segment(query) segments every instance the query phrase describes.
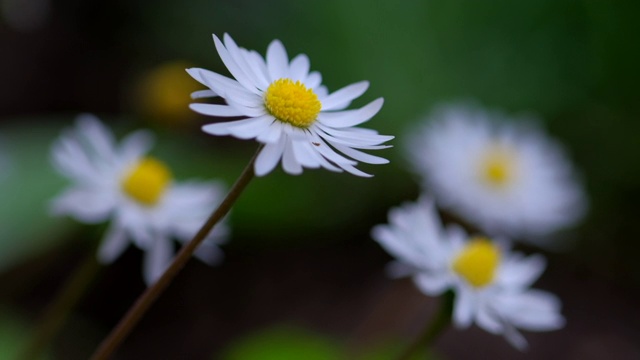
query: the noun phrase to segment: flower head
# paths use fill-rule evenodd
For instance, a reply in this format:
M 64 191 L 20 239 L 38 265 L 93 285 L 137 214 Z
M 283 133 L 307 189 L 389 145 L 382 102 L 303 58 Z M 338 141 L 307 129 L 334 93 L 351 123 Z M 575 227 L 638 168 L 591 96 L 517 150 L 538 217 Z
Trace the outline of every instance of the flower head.
M 565 322 L 560 312 L 560 302 L 553 294 L 529 288 L 545 269 L 545 260 L 541 255 L 525 256 L 512 252 L 502 244 L 483 237 L 469 237 L 460 227 L 454 226 L 443 228 L 437 215 L 433 201 L 423 198 L 419 202 L 406 204 L 389 212 L 389 225 L 377 225 L 372 232 L 372 237 L 397 260 L 388 267 L 392 276 L 411 276 L 419 290 L 428 295 L 439 295 L 448 290 L 453 290 L 455 294 L 453 317 L 454 325 L 463 329 L 474 323 L 489 332 L 503 335 L 511 344 L 520 349 L 526 348 L 526 341 L 516 328 L 533 331 L 547 331 L 561 328 Z
M 269 45 L 265 59 L 256 52 L 238 47 L 229 35 L 225 34 L 222 41 L 214 35 L 215 46 L 222 60 L 235 80 L 204 69 L 192 68 L 187 70 L 189 75 L 210 89 L 196 92 L 191 97 L 222 97 L 227 104 L 191 104 L 190 108 L 201 114 L 219 117 L 242 117 L 246 119 L 205 125 L 202 130 L 213 135 L 231 135 L 243 139 L 255 139 L 265 145 L 255 162 L 255 173 L 260 176 L 270 173 L 280 161 L 284 170 L 290 174 L 301 174 L 304 168 L 323 168 L 337 172 L 345 171 L 360 176 L 371 176 L 355 168 L 359 161 L 374 164 L 385 164 L 388 160 L 359 151 L 382 149 L 390 146 L 382 144 L 394 137 L 379 135 L 376 131 L 353 127 L 371 119 L 382 107 L 383 99 L 379 98 L 359 109 L 345 110 L 351 102 L 365 92 L 369 84 L 365 81 L 353 84 L 331 93 L 322 85 L 320 72 L 310 71 L 310 63 L 307 55 L 301 54 L 290 60 L 282 43 L 276 39 Z
M 60 173 L 71 180 L 73 185 L 52 201 L 53 214 L 65 214 L 85 223 L 97 223 L 112 220 L 98 251 L 98 259 L 103 263 L 111 263 L 124 251 L 130 241 L 145 252 L 143 276 L 147 284 L 153 283 L 164 271 L 169 264 L 174 252 L 172 240 L 176 239 L 183 242 L 190 240 L 206 219 L 209 212 L 222 198 L 223 192 L 221 184 L 196 182 L 176 183 L 168 166 L 159 160 L 145 155 L 151 147 L 152 139 L 148 132 L 140 131 L 130 134 L 118 145 L 109 130 L 93 115 L 81 115 L 77 120 L 75 128 L 67 130 L 53 146 L 53 164 Z M 212 265 L 221 259 L 222 254 L 217 245 L 224 240 L 227 231 L 224 226 L 215 229 L 210 236 L 197 250 L 195 256 Z
M 542 237 L 576 222 L 584 214 L 585 200 L 581 185 L 576 181 L 571 165 L 559 144 L 552 140 L 536 129 L 507 123 L 501 116 L 468 106 L 446 106 L 436 110 L 431 114 L 429 123 L 410 139 L 408 151 L 417 171 L 424 178 L 424 184 L 433 194 L 443 207 L 457 213 L 489 234 L 522 237 L 531 240 Z

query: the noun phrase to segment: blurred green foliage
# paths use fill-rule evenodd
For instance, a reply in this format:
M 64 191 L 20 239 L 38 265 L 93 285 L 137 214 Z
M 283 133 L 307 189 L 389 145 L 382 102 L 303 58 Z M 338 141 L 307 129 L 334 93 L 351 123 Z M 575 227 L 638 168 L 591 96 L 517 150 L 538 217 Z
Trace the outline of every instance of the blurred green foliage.
M 335 342 L 315 334 L 303 329 L 290 327 L 274 327 L 252 335 L 245 338 L 232 345 L 220 358 L 223 360 L 296 360 L 300 359 L 317 360 L 336 360 L 345 358 L 341 355 L 340 346 Z
M 636 85 L 640 80 L 636 66 L 640 61 L 640 52 L 631 35 L 640 33 L 640 23 L 635 20 L 640 4 L 632 1 L 540 0 L 479 2 L 468 0 L 410 0 L 399 3 L 378 0 L 272 1 L 218 1 L 138 0 L 89 6 L 80 2 L 60 3 L 58 11 L 69 29 L 101 42 L 108 52 L 126 54 L 130 67 L 121 71 L 123 104 L 132 104 L 136 78 L 153 66 L 179 58 L 227 75 L 209 34 L 229 32 L 239 45 L 264 53 L 271 39 L 282 39 L 291 57 L 302 52 L 310 56 L 312 69 L 321 71 L 330 91 L 365 78 L 371 82 L 370 90 L 353 105 L 360 106 L 382 95 L 386 106 L 366 126 L 397 137 L 392 148 L 377 153 L 392 160 L 391 165 L 361 167 L 377 176 L 372 179 L 358 179 L 348 175 L 311 170 L 296 178 L 278 171 L 254 182 L 233 211 L 232 219 L 237 236 L 250 244 L 299 243 L 302 236 L 312 241 L 339 241 L 355 234 L 366 234 L 368 228 L 383 218 L 387 208 L 417 196 L 418 190 L 404 159 L 404 136 L 433 105 L 443 101 L 476 100 L 487 107 L 539 116 L 552 135 L 564 142 L 584 177 L 591 200 L 590 216 L 574 237 L 580 240 L 578 259 L 597 264 L 599 271 L 640 283 L 640 273 L 628 248 L 633 246 L 634 216 L 640 196 L 640 143 L 637 139 L 640 127 Z M 245 164 L 256 144 L 195 133 L 200 125 L 210 120 L 202 117 L 197 122 L 180 125 L 194 132 L 156 125 L 161 134 L 158 149 L 182 177 L 224 178 L 229 185 Z M 19 166 L 44 171 L 37 177 L 31 173 L 17 180 L 23 188 L 36 189 L 20 195 L 9 189 L 10 196 L 31 197 L 12 200 L 10 220 L 3 238 L 17 251 L 30 243 L 17 238 L 33 239 L 31 232 L 51 222 L 43 214 L 44 198 L 60 186 L 60 179 L 43 182 L 50 170 L 43 160 L 54 133 L 32 126 L 4 130 L 22 132 L 24 139 L 8 137 Z M 30 210 L 42 213 L 37 226 L 31 226 Z M 39 164 L 21 160 L 39 155 Z M 129 116 L 131 130 L 140 122 Z M 1 185 L 13 190 L 16 183 Z M 44 122 L 33 118 L 28 124 Z
M 0 360 L 15 360 L 22 350 L 22 348 L 27 341 L 30 334 L 28 331 L 28 327 L 23 319 L 10 309 L 3 307 L 0 310 Z M 51 359 L 50 355 L 46 354 L 38 358 L 41 359 Z
M 235 211 L 239 219 L 252 219 L 239 225 L 259 227 L 267 237 L 279 229 L 294 231 L 299 227 L 342 227 L 379 217 L 383 208 L 417 196 L 417 189 L 405 167 L 403 137 L 436 102 L 475 99 L 485 106 L 515 114 L 527 113 L 539 117 L 553 136 L 564 142 L 584 179 L 591 199 L 590 214 L 574 237 L 579 241 L 577 259 L 623 281 L 629 277 L 640 284 L 640 273 L 628 248 L 634 247 L 635 214 L 640 196 L 640 165 L 636 159 L 640 151 L 637 91 L 640 75 L 636 68 L 640 60 L 640 49 L 634 44 L 632 34 L 640 34 L 640 23 L 635 20 L 640 4 L 632 1 L 542 0 L 478 2 L 469 0 L 443 0 L 394 2 L 361 0 L 344 1 L 334 0 L 299 2 L 290 0 L 262 1 L 218 1 L 195 0 L 185 7 L 178 0 L 159 0 L 153 12 L 144 11 L 147 2 L 135 2 L 130 5 L 141 20 L 130 43 L 131 47 L 145 47 L 140 53 L 140 63 L 150 62 L 149 53 L 164 58 L 188 58 L 196 65 L 227 74 L 209 36 L 229 32 L 240 45 L 264 53 L 269 42 L 276 37 L 283 41 L 291 56 L 303 52 L 311 57 L 312 69 L 321 71 L 330 91 L 364 78 L 371 81 L 370 90 L 354 104 L 361 105 L 379 96 L 386 98 L 381 113 L 365 125 L 396 136 L 395 148 L 379 152 L 393 161 L 391 165 L 362 167 L 377 175 L 372 181 L 311 171 L 300 177 L 287 177 L 277 173 L 255 183 Z
M 149 69 L 168 61 L 181 60 L 228 75 L 211 39 L 211 33 L 230 33 L 239 45 L 264 54 L 271 39 L 282 39 L 291 57 L 302 52 L 310 56 L 312 69 L 320 71 L 330 91 L 363 79 L 371 81 L 370 90 L 353 104 L 358 107 L 380 96 L 386 98 L 382 111 L 364 126 L 397 136 L 392 148 L 375 153 L 391 159 L 391 164 L 382 166 L 360 165 L 363 170 L 375 174 L 373 180 L 309 169 L 301 176 L 288 176 L 280 170 L 254 181 L 231 212 L 234 239 L 226 247 L 316 246 L 339 241 L 367 241 L 370 227 L 384 220 L 388 208 L 418 197 L 418 187 L 405 162 L 404 137 L 432 106 L 444 101 L 477 100 L 487 107 L 537 115 L 552 135 L 564 143 L 582 174 L 591 200 L 589 217 L 571 236 L 578 240 L 575 262 L 628 286 L 640 285 L 640 269 L 637 265 L 636 220 L 640 198 L 640 130 L 638 94 L 640 53 L 636 38 L 640 31 L 640 1 L 536 0 L 478 2 L 473 0 L 409 0 L 398 2 L 375 0 L 272 0 L 191 0 L 119 0 L 101 2 L 61 1 L 52 3 L 64 33 L 98 45 L 100 52 L 77 60 L 75 53 L 66 54 L 68 60 L 107 62 L 122 57 L 127 61 L 117 74 L 122 88 L 114 95 L 93 80 L 103 67 L 81 66 L 76 75 L 92 86 L 64 94 L 78 99 L 105 98 L 122 100 L 116 116 L 100 116 L 122 136 L 128 131 L 148 125 L 131 113 L 137 79 Z M 74 114 L 48 115 L 11 118 L 0 130 L 0 149 L 9 161 L 0 178 L 0 271 L 66 240 L 72 221 L 49 217 L 46 204 L 67 184 L 49 165 L 49 149 L 63 127 L 72 126 Z M 211 119 L 203 118 L 174 127 L 160 122 L 153 127 L 159 138 L 152 153 L 167 162 L 179 180 L 218 178 L 230 186 L 257 147 L 256 143 L 205 135 L 197 129 Z M 344 348 L 333 340 L 295 328 L 275 328 L 250 336 L 228 349 L 228 359 L 300 358 L 300 354 L 312 354 L 318 359 L 340 357 Z M 0 358 L 9 352 L 24 326 L 4 315 L 0 317 Z M 400 348 L 393 344 L 371 352 L 371 359 L 391 358 Z M 95 111 L 90 108 L 64 110 L 72 112 Z M 41 57 L 58 55 L 42 52 Z
M 351 359 L 366 360 L 385 360 L 397 358 L 406 347 L 402 342 L 377 344 L 370 349 L 358 350 L 358 355 L 350 352 L 342 343 L 323 335 L 298 327 L 280 325 L 267 328 L 244 337 L 231 344 L 228 349 L 224 350 L 221 356 L 216 358 L 223 360 L 331 360 Z M 424 350 L 415 353 L 411 359 L 430 360 L 438 359 L 430 351 L 425 355 Z
M 3 163 L 3 173 L 0 179 L 0 191 L 4 199 L 0 203 L 0 218 L 2 222 L 0 229 L 0 270 L 16 264 L 26 257 L 49 249 L 61 240 L 69 226 L 67 221 L 51 217 L 48 210 L 48 203 L 62 188 L 64 181 L 56 175 L 49 161 L 49 151 L 52 141 L 59 133 L 59 127 L 47 123 L 36 126 L 31 125 L 37 120 L 25 121 L 26 126 L 16 125 L 2 129 L 2 155 L 6 159 Z

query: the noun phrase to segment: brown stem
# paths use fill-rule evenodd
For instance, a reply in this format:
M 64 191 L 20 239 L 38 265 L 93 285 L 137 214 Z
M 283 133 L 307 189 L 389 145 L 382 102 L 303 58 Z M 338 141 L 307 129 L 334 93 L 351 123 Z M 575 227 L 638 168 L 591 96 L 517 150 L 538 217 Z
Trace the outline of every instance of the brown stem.
M 255 154 L 222 202 L 196 234 L 192 240 L 184 245 L 160 278 L 151 286 L 147 288 L 103 342 L 92 356 L 90 360 L 107 360 L 132 330 L 146 312 L 168 286 L 179 272 L 183 268 L 199 245 L 206 237 L 215 225 L 226 215 L 250 181 L 254 178 L 254 162 L 262 147 L 259 147 Z

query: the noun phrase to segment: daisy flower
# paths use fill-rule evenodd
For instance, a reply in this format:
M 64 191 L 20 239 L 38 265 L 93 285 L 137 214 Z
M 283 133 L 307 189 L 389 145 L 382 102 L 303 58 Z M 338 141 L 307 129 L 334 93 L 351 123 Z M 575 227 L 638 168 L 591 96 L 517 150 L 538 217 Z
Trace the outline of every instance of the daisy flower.
M 576 180 L 571 164 L 560 145 L 547 137 L 539 130 L 522 125 L 511 124 L 499 114 L 486 112 L 481 109 L 468 106 L 452 105 L 436 109 L 429 117 L 429 123 L 409 139 L 408 153 L 417 171 L 423 178 L 424 184 L 434 195 L 440 204 L 491 235 L 518 237 L 529 239 L 540 238 L 573 224 L 583 216 L 586 201 L 581 186 Z
M 517 329 L 533 331 L 546 331 L 558 329 L 564 326 L 565 321 L 560 312 L 560 301 L 553 294 L 529 288 L 546 267 L 544 257 L 536 255 L 526 257 L 484 237 L 469 237 L 458 225 L 443 229 L 432 200 L 424 198 L 415 203 L 408 203 L 389 212 L 389 225 L 377 225 L 372 232 L 372 237 L 397 260 L 389 265 L 389 273 L 394 277 L 411 276 L 419 290 L 428 295 L 439 295 L 450 289 L 455 293 L 453 323 L 459 328 L 468 328 L 473 322 L 490 333 L 503 335 L 512 345 L 521 350 L 526 348 L 527 342 Z
M 52 212 L 57 215 L 68 215 L 81 222 L 93 224 L 111 220 L 98 251 L 98 260 L 104 264 L 113 262 L 131 242 L 144 251 L 143 278 L 149 286 L 165 271 L 173 256 L 173 239 L 183 242 L 189 241 L 205 221 L 209 213 L 221 200 L 224 194 L 222 185 L 215 183 L 192 182 L 178 183 L 173 180 L 170 170 L 162 161 L 146 155 L 152 144 L 151 134 L 145 131 L 138 131 L 127 136 L 120 144 L 116 143 L 111 132 L 93 115 L 83 115 L 78 117 L 75 128 L 67 130 L 53 146 L 52 155 L 53 164 L 59 173 L 74 183 L 51 203 Z M 222 254 L 217 245 L 225 239 L 227 229 L 223 226 L 216 228 L 194 254 L 209 265 L 220 261 Z
M 225 34 L 222 41 L 214 35 L 214 43 L 221 59 L 235 80 L 204 69 L 194 68 L 186 70 L 194 79 L 210 89 L 193 93 L 192 98 L 211 97 L 221 97 L 226 104 L 191 104 L 191 109 L 201 114 L 219 117 L 241 117 L 245 119 L 206 125 L 202 129 L 212 135 L 230 135 L 243 139 L 254 139 L 265 145 L 255 161 L 255 175 L 262 176 L 272 171 L 280 161 L 284 171 L 290 174 L 301 174 L 304 168 L 323 168 L 337 172 L 345 171 L 360 176 L 372 176 L 355 168 L 359 161 L 372 164 L 386 164 L 388 160 L 359 151 L 382 149 L 390 146 L 382 144 L 394 137 L 380 135 L 374 130 L 353 127 L 371 119 L 382 108 L 383 98 L 377 99 L 359 109 L 345 110 L 351 102 L 367 90 L 369 83 L 365 81 L 353 84 L 331 93 L 322 84 L 320 72 L 310 71 L 310 59 L 302 53 L 290 61 L 282 43 L 276 39 L 269 45 L 265 59 L 256 52 L 238 47 L 229 35 Z

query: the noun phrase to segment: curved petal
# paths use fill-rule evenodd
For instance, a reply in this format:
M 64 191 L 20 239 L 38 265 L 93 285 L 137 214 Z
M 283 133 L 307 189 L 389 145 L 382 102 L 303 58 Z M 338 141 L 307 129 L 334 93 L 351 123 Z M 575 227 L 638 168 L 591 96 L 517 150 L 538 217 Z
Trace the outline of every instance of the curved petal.
M 303 170 L 301 164 L 297 161 L 295 157 L 293 148 L 292 143 L 289 139 L 285 139 L 285 146 L 282 161 L 282 165 L 285 172 L 292 175 L 297 175 L 301 174 Z
M 194 103 L 189 105 L 189 108 L 198 113 L 204 115 L 222 117 L 229 117 L 244 116 L 244 113 L 233 107 L 226 105 L 210 104 Z
M 332 110 L 340 108 L 341 109 L 347 106 L 353 100 L 360 96 L 368 89 L 369 85 L 369 81 L 360 81 L 362 82 L 355 83 L 342 88 L 332 93 L 323 99 L 321 99 L 322 105 L 322 111 Z
M 468 328 L 471 324 L 474 316 L 475 310 L 475 303 L 474 294 L 469 290 L 459 285 L 455 297 L 454 304 L 453 319 L 456 326 L 460 328 Z
M 339 151 L 352 158 L 358 161 L 371 164 L 386 164 L 390 161 L 384 158 L 368 154 L 354 149 L 347 146 L 337 144 L 333 144 L 334 148 Z
M 233 40 L 226 32 L 223 37 L 224 43 L 229 53 L 233 59 L 238 65 L 243 72 L 249 79 L 253 85 L 259 89 L 265 89 L 269 84 L 266 78 L 261 74 L 260 69 L 256 69 L 254 63 L 247 60 L 242 51 Z
M 383 98 L 379 98 L 359 109 L 334 112 L 321 112 L 318 117 L 318 121 L 327 126 L 335 128 L 345 128 L 359 125 L 369 120 L 379 112 L 384 102 Z
M 300 81 L 304 83 L 304 81 L 307 77 L 309 72 L 310 64 L 309 58 L 304 54 L 298 54 L 291 62 L 289 68 L 289 76 L 291 80 L 296 81 Z
M 97 256 L 100 263 L 105 264 L 111 263 L 120 256 L 127 247 L 129 243 L 126 232 L 123 227 L 116 223 L 112 223 L 107 232 L 98 250 Z
M 191 93 L 191 98 L 195 100 L 196 99 L 214 97 L 219 96 L 214 91 L 209 89 L 210 90 L 203 90 L 195 91 Z
M 314 93 L 317 87 L 321 85 L 322 81 L 322 76 L 319 72 L 315 71 L 311 72 L 310 72 L 304 81 L 305 86 L 309 88 L 314 89 Z M 316 95 L 318 95 L 317 92 Z
M 279 141 L 275 143 L 267 143 L 258 156 L 255 163 L 254 170 L 257 176 L 263 176 L 271 172 L 282 158 L 285 146 L 285 138 L 281 137 Z
M 267 51 L 266 62 L 269 74 L 271 78 L 271 82 L 275 81 L 279 79 L 288 77 L 288 58 L 285 47 L 283 45 L 279 40 L 274 40 L 269 44 Z
M 173 245 L 170 240 L 162 237 L 157 237 L 146 251 L 143 266 L 143 277 L 148 287 L 152 284 L 161 276 L 168 266 L 173 255 Z
M 214 34 L 213 37 L 216 48 L 221 59 L 229 71 L 234 77 L 243 87 L 252 92 L 258 95 L 260 92 L 254 82 L 245 72 L 242 68 L 240 64 L 238 64 L 219 38 Z
M 68 215 L 84 223 L 100 223 L 108 219 L 115 205 L 115 196 L 101 189 L 79 188 L 72 188 L 67 190 L 51 202 L 51 210 L 54 215 Z

